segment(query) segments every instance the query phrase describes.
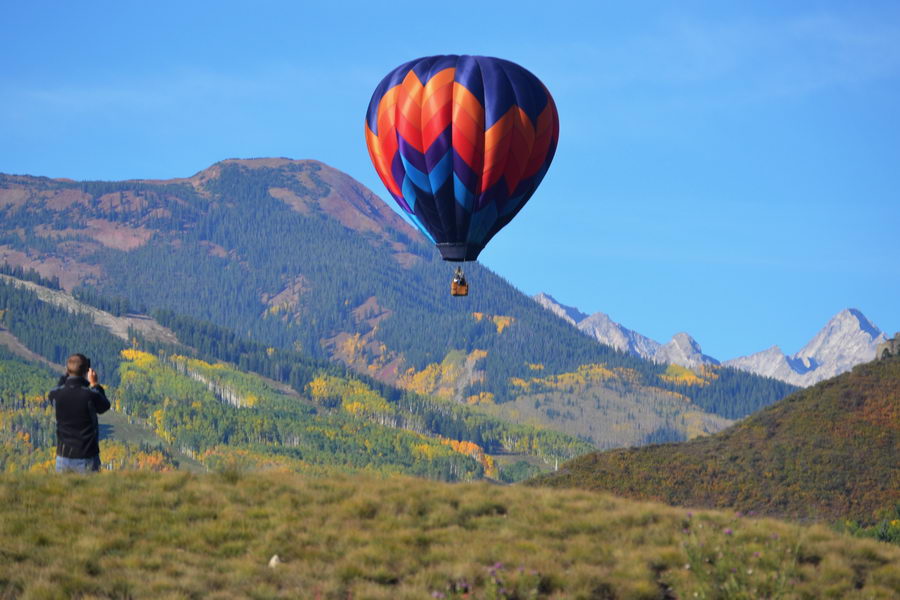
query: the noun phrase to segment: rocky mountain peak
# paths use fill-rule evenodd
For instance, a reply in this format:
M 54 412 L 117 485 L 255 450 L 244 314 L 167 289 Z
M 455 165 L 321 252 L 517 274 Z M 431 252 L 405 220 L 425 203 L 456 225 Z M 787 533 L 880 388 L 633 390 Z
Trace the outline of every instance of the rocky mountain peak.
M 782 380 L 795 385 L 808 386 L 847 371 L 856 365 L 874 359 L 876 345 L 887 337 L 857 309 L 849 308 L 840 311 L 797 353 L 787 356 L 778 349 L 778 353 L 769 350 L 727 361 L 726 365 Z
M 729 360 L 721 364 L 777 379 L 799 386 L 808 386 L 846 371 L 856 365 L 874 359 L 876 346 L 888 337 L 857 308 L 847 308 L 839 312 L 797 353 L 788 356 L 779 346 L 774 345 L 763 351 Z M 624 327 L 602 312 L 587 316 L 576 308 L 559 304 L 550 294 L 542 293 L 534 297 L 535 301 L 602 343 L 656 362 L 676 364 L 692 368 L 705 364 L 720 364 L 718 360 L 703 353 L 700 344 L 686 332 L 678 332 L 665 345 Z
M 663 354 L 668 362 L 673 363 L 692 368 L 705 364 L 718 364 L 717 360 L 704 354 L 700 345 L 695 339 L 685 332 L 680 332 L 675 334 L 669 342 L 663 346 Z
M 700 352 L 701 350 L 699 343 L 686 332 L 679 332 L 674 335 L 669 343 L 673 346 L 686 351 L 695 352 Z
M 670 342 L 665 345 L 623 326 L 615 321 L 607 313 L 597 312 L 589 316 L 574 307 L 563 305 L 545 292 L 532 297 L 537 303 L 600 342 L 624 352 L 632 354 L 660 363 L 673 363 L 689 367 L 693 367 L 703 364 L 719 364 L 716 360 L 704 354 L 698 343 L 687 333 L 676 334 Z
M 573 325 L 577 325 L 589 316 L 581 312 L 577 308 L 561 304 L 555 298 L 548 294 L 542 292 L 532 297 L 536 302 L 551 312 Z

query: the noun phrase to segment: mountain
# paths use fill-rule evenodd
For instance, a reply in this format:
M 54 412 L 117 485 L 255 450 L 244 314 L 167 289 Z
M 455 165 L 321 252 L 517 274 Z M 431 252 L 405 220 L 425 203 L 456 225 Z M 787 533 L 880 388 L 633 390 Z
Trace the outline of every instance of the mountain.
M 683 438 L 712 431 L 784 396 L 792 387 L 727 367 L 703 377 L 668 372 L 667 366 L 614 350 L 548 313 L 500 277 L 476 263 L 466 267 L 471 292 L 467 298 L 450 298 L 448 287 L 453 267 L 441 261 L 435 248 L 370 191 L 349 176 L 318 161 L 265 158 L 222 161 L 190 177 L 165 181 L 81 182 L 20 175 L 0 175 L 0 264 L 34 270 L 79 298 L 103 298 L 106 309 L 128 316 L 126 306 L 155 315 L 165 312 L 222 327 L 262 348 L 344 365 L 380 383 L 470 406 L 474 411 L 525 425 L 538 425 L 581 436 L 599 446 Z M 261 364 L 260 371 L 275 372 L 275 367 Z M 252 361 L 266 361 L 254 352 Z M 692 345 L 678 346 L 687 353 Z
M 776 346 L 755 354 L 726 361 L 726 365 L 805 387 L 847 371 L 856 365 L 874 359 L 877 345 L 888 338 L 857 309 L 845 309 L 834 316 L 810 342 L 795 354 L 788 356 Z
M 851 371 L 795 393 L 718 434 L 686 442 L 588 454 L 565 464 L 558 473 L 537 479 L 536 485 L 604 490 L 634 498 L 659 500 L 680 506 L 725 507 L 764 514 L 806 519 L 830 520 L 847 518 L 870 522 L 900 503 L 900 366 L 900 358 L 891 358 L 859 365 Z
M 718 365 L 719 361 L 703 353 L 699 343 L 687 333 L 681 332 L 674 335 L 672 339 L 663 346 L 662 356 L 667 360 L 664 362 L 672 363 L 692 368 L 698 367 L 702 365 Z
M 575 325 L 589 316 L 574 307 L 563 305 L 557 301 L 550 295 L 542 292 L 533 297 L 535 301 L 545 308 L 549 310 L 570 324 Z
M 657 363 L 672 364 L 693 368 L 703 365 L 718 365 L 719 361 L 703 353 L 699 343 L 686 333 L 678 333 L 665 345 L 625 327 L 614 321 L 606 313 L 598 312 L 588 316 L 575 308 L 561 304 L 548 294 L 541 293 L 533 297 L 537 303 L 600 342 L 626 353 L 638 356 Z
M 754 354 L 723 361 L 722 365 L 776 379 L 802 388 L 844 372 L 856 365 L 874 359 L 877 345 L 888 338 L 858 310 L 850 308 L 842 311 L 833 317 L 819 333 L 803 348 L 793 355 L 786 355 L 777 345 Z M 656 362 L 694 368 L 704 365 L 719 365 L 720 361 L 703 353 L 699 343 L 685 332 L 677 333 L 667 344 L 661 344 L 613 321 L 607 314 L 600 312 L 587 316 L 576 308 L 561 304 L 548 294 L 541 293 L 533 297 L 537 303 L 592 337 L 621 351 Z

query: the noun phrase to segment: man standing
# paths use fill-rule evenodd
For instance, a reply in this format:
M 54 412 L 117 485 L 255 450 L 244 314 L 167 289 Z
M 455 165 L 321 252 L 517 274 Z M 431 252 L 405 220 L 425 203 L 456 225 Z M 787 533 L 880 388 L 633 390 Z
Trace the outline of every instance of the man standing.
M 99 429 L 97 415 L 105 412 L 111 407 L 103 389 L 99 384 L 97 373 L 91 367 L 89 359 L 81 354 L 73 354 L 67 360 L 67 374 L 61 378 L 58 386 L 49 393 L 49 399 L 55 403 L 57 423 L 57 449 L 56 468 L 57 472 L 69 471 L 83 473 L 99 470 L 101 464 L 99 454 Z

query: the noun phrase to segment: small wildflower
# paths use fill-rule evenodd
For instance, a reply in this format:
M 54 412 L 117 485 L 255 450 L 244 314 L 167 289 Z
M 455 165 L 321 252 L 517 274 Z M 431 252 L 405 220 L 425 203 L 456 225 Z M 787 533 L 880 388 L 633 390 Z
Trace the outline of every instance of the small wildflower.
M 760 558 L 761 556 L 761 552 L 757 551 L 753 553 L 753 557 L 756 558 Z
M 684 567 L 685 570 L 689 570 L 691 569 L 691 565 L 689 564 L 685 564 Z
M 737 518 L 740 518 L 744 516 L 742 512 L 740 511 L 736 511 L 736 513 L 735 513 Z
M 752 569 L 748 569 L 747 572 L 748 575 L 752 575 L 753 573 L 753 569 L 751 568 Z
M 433 598 L 438 599 L 442 599 L 447 598 L 445 594 L 439 591 L 433 591 L 431 595 L 432 597 Z
M 729 536 L 733 534 L 733 530 L 730 528 L 725 528 L 724 530 L 724 534 Z

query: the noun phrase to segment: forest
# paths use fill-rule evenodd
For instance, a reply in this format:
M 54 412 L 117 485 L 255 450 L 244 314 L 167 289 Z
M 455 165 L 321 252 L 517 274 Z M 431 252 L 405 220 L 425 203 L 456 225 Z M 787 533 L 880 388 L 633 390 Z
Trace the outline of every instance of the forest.
M 490 395 L 494 403 L 510 402 L 518 395 L 510 380 L 529 376 L 532 363 L 542 365 L 544 375 L 571 373 L 587 363 L 625 369 L 637 374 L 635 393 L 650 387 L 677 392 L 708 412 L 728 418 L 742 417 L 788 394 L 793 388 L 780 382 L 725 368 L 703 385 L 687 385 L 664 378 L 666 368 L 602 345 L 552 315 L 494 273 L 475 263 L 466 267 L 473 293 L 462 302 L 445 293 L 451 271 L 417 233 L 374 218 L 366 203 L 381 202 L 348 177 L 312 161 L 294 161 L 276 167 L 218 163 L 200 184 L 132 182 L 69 182 L 30 178 L 33 194 L 24 207 L 0 209 L 0 217 L 17 231 L 4 236 L 3 244 L 53 257 L 81 247 L 79 260 L 100 267 L 103 274 L 86 278 L 76 291 L 81 299 L 115 313 L 137 309 L 166 310 L 237 331 L 241 337 L 281 351 L 299 351 L 311 359 L 335 359 L 334 340 L 343 334 L 365 338 L 354 366 L 361 371 L 399 359 L 402 370 L 420 372 L 443 361 L 450 352 L 483 352 L 481 379 L 468 383 L 464 396 Z M 88 219 L 99 219 L 116 226 L 142 228 L 153 232 L 147 243 L 126 250 L 99 243 L 71 230 L 53 237 L 38 234 L 34 227 L 55 223 L 63 218 L 87 226 Z M 91 199 L 75 213 L 49 204 L 54 194 L 77 193 Z M 293 206 L 281 199 L 285 193 L 296 199 Z M 362 306 L 371 306 L 375 314 L 361 314 Z M 335 198 L 338 185 L 349 196 Z
M 55 383 L 59 375 L 44 368 L 27 364 L 0 345 L 0 472 L 27 471 L 47 472 L 54 469 L 56 440 L 55 435 L 55 418 L 52 404 L 47 399 L 47 393 Z M 161 444 L 131 443 L 120 440 L 103 439 L 101 443 L 101 455 L 105 469 L 115 470 L 130 469 L 160 471 L 178 469 L 178 459 Z
M 87 314 L 73 313 L 59 307 L 40 301 L 36 293 L 0 279 L 0 325 L 6 328 L 29 349 L 58 365 L 64 365 L 67 357 L 77 351 L 91 358 L 94 368 L 104 376 L 104 382 L 115 384 L 118 380 L 119 352 L 127 346 L 125 341 L 101 327 L 96 326 Z
M 478 478 L 484 475 L 509 481 L 536 473 L 529 456 L 547 465 L 590 451 L 591 445 L 563 433 L 505 422 L 479 413 L 465 405 L 394 388 L 335 363 L 307 357 L 300 353 L 280 350 L 243 339 L 227 329 L 163 310 L 156 315 L 178 335 L 179 344 L 151 343 L 132 330 L 128 343 L 95 324 L 87 314 L 72 312 L 42 302 L 34 292 L 3 283 L 0 287 L 0 321 L 21 341 L 46 358 L 61 364 L 70 353 L 80 350 L 91 356 L 110 388 L 115 410 L 153 431 L 166 444 L 116 450 L 117 465 L 151 460 L 144 455 L 133 459 L 119 455 L 158 452 L 156 464 L 171 467 L 179 462 L 166 446 L 210 467 L 236 461 L 301 470 L 323 468 L 399 472 L 450 480 Z M 5 459 L 7 468 L 25 468 L 50 459 L 52 413 L 43 398 L 56 376 L 42 368 L 30 367 L 22 371 L 28 390 L 11 377 L 3 400 L 19 434 L 7 440 L 11 443 L 26 436 L 31 444 L 10 452 Z M 496 453 L 513 457 L 501 465 L 492 458 Z M 279 390 L 259 376 L 290 386 Z M 90 298 L 106 305 L 110 301 L 95 295 Z

